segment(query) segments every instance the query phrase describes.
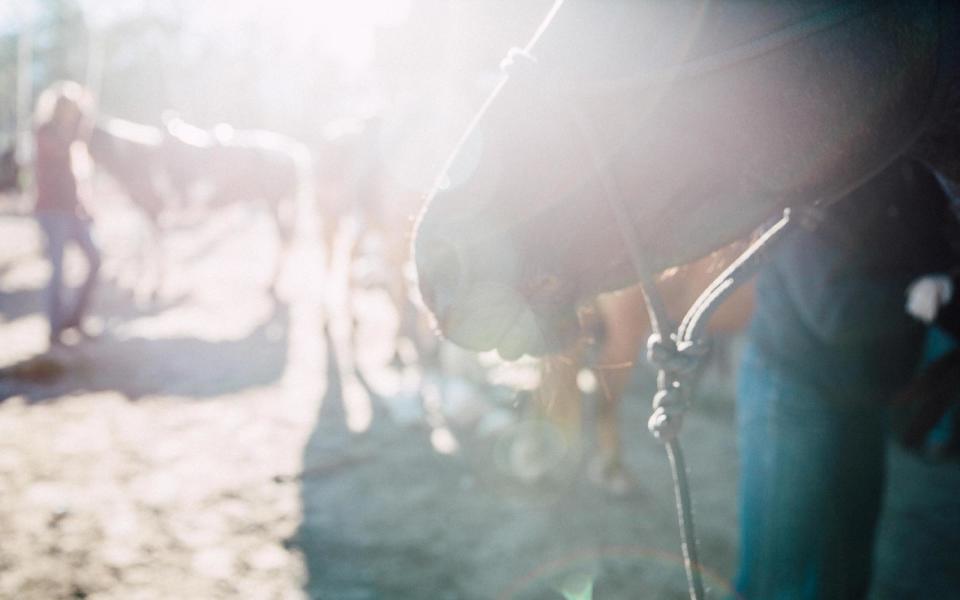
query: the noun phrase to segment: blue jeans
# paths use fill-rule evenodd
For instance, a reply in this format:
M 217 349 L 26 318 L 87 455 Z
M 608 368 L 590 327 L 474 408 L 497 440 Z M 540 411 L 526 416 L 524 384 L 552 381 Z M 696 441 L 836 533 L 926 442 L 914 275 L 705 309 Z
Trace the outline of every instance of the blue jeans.
M 100 265 L 100 254 L 91 235 L 90 222 L 70 213 L 49 211 L 36 214 L 41 229 L 45 232 L 47 254 L 51 264 L 52 270 L 47 292 L 47 310 L 51 340 L 58 340 L 61 332 L 68 327 L 79 325 L 87 309 Z M 88 264 L 88 270 L 85 280 L 79 289 L 73 307 L 69 310 L 64 309 L 63 261 L 66 244 L 71 241 L 75 241 L 84 254 Z
M 874 538 L 884 488 L 885 438 L 885 412 L 876 398 L 833 398 L 790 372 L 769 362 L 752 346 L 745 351 L 738 381 L 737 420 L 741 466 L 740 493 L 740 565 L 735 585 L 739 597 L 750 600 L 841 599 L 864 599 L 870 584 Z

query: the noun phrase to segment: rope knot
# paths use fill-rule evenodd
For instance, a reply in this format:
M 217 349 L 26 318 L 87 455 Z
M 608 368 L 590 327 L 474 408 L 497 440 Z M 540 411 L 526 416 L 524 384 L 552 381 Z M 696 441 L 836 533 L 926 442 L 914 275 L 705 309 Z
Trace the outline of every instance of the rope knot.
M 682 427 L 683 417 L 683 412 L 674 412 L 663 408 L 654 411 L 648 421 L 648 429 L 655 439 L 663 443 L 667 443 L 676 439 Z
M 654 333 L 648 338 L 647 349 L 648 360 L 659 369 L 658 384 L 659 389 L 653 400 L 653 413 L 648 421 L 648 428 L 657 440 L 663 443 L 667 443 L 676 438 L 682 426 L 683 417 L 688 407 L 688 392 L 681 383 L 694 373 L 707 350 L 706 344 L 701 341 L 682 341 L 678 343 L 675 336 L 665 339 Z
M 648 428 L 657 440 L 665 443 L 673 439 L 678 435 L 682 425 L 683 417 L 687 409 L 687 398 L 681 389 L 678 382 L 674 381 L 666 385 L 655 394 L 652 405 L 653 413 L 648 421 Z
M 708 350 L 706 343 L 701 340 L 676 342 L 672 337 L 665 341 L 660 335 L 654 334 L 648 338 L 647 347 L 647 359 L 658 369 L 669 373 L 683 375 L 693 373 Z
M 506 57 L 502 60 L 499 66 L 500 70 L 508 76 L 514 76 L 518 74 L 529 75 L 535 73 L 538 61 L 534 56 L 522 48 L 514 47 L 509 50 Z

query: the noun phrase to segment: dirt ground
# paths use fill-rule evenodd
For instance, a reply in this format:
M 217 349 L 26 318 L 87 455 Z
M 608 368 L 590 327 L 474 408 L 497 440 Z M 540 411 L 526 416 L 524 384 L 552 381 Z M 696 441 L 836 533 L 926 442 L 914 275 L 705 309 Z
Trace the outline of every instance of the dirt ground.
M 235 208 L 173 230 L 164 243 L 166 278 L 155 300 L 134 292 L 136 277 L 152 270 L 137 220 L 118 207 L 97 229 L 107 257 L 93 312 L 100 334 L 60 352 L 54 365 L 35 358 L 46 346 L 41 294 L 48 274 L 33 221 L 11 213 L 0 219 L 0 597 L 30 600 L 72 598 L 319 598 L 324 599 L 685 598 L 670 477 L 664 452 L 645 430 L 651 384 L 648 374 L 637 377 L 626 400 L 621 424 L 635 487 L 617 498 L 591 484 L 583 473 L 588 454 L 563 445 L 549 427 L 529 419 L 512 383 L 529 377 L 529 366 L 498 365 L 447 352 L 460 367 L 443 375 L 398 367 L 392 342 L 397 318 L 383 292 L 375 289 L 356 297 L 354 354 L 345 318 L 336 308 L 344 293 L 326 278 L 321 250 L 301 236 L 282 278 L 278 303 L 264 292 L 275 250 L 271 229 L 258 211 Z M 684 425 L 704 570 L 711 598 L 723 598 L 734 562 L 736 457 L 729 390 L 722 386 L 705 397 Z M 538 483 L 525 483 L 518 448 L 531 436 L 550 441 L 563 463 Z M 478 384 L 477 370 L 491 382 Z

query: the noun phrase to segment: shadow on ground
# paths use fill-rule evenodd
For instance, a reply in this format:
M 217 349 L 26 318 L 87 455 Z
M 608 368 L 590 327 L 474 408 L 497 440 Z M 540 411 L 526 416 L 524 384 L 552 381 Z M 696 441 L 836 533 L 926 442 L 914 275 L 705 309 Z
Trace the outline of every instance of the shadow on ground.
M 581 465 L 534 485 L 522 483 L 508 473 L 510 430 L 492 436 L 476 429 L 456 428 L 460 451 L 442 455 L 431 444 L 429 427 L 423 421 L 403 424 L 379 417 L 366 433 L 351 433 L 343 424 L 336 370 L 330 358 L 329 383 L 317 424 L 305 448 L 301 490 L 304 519 L 292 543 L 304 553 L 308 577 L 306 588 L 309 598 L 368 599 L 390 598 L 525 599 L 587 598 L 588 589 L 598 598 L 686 598 L 686 584 L 680 560 L 670 476 L 663 450 L 645 431 L 646 399 L 653 383 L 647 374 L 639 375 L 624 409 L 627 459 L 640 478 L 637 489 L 625 497 L 613 498 L 588 482 Z M 735 527 L 728 479 L 735 462 L 731 438 L 723 434 L 732 421 L 728 403 L 720 432 L 714 419 L 690 419 L 690 437 L 700 437 L 692 460 L 722 462 L 719 472 L 701 461 L 693 483 L 698 491 L 721 488 L 723 493 L 697 494 L 705 518 L 700 531 L 703 555 L 723 573 L 732 567 L 731 529 Z M 722 598 L 728 589 L 723 577 L 705 569 L 711 598 Z M 715 480 L 725 473 L 727 481 L 720 487 Z
M 286 366 L 289 328 L 289 310 L 286 304 L 275 301 L 271 312 L 244 335 L 234 338 L 212 340 L 188 336 L 162 337 L 117 337 L 111 327 L 93 339 L 80 342 L 77 346 L 56 354 L 29 358 L 0 370 L 0 399 L 20 395 L 33 402 L 58 399 L 70 394 L 104 391 L 115 391 L 132 400 L 152 395 L 179 396 L 194 398 L 214 397 L 272 384 L 281 379 Z M 173 299 L 139 306 L 129 301 L 117 301 L 125 292 L 105 282 L 97 292 L 111 308 L 108 312 L 112 323 L 159 314 L 179 306 L 183 299 Z M 40 292 L 32 291 L 17 299 L 17 303 L 26 306 L 40 301 Z M 31 377 L 37 363 L 45 364 L 52 361 L 59 364 L 59 369 L 40 368 L 40 378 Z M 4 314 L 7 315 L 7 297 L 4 295 Z

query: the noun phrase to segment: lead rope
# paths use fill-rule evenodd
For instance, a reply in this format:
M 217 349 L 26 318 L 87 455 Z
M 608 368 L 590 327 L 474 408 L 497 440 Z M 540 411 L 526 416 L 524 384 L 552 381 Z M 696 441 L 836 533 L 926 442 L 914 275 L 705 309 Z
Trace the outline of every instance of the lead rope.
M 767 250 L 775 240 L 781 239 L 792 223 L 789 208 L 781 218 L 750 246 L 702 292 L 690 308 L 676 331 L 667 338 L 660 331 L 654 330 L 647 343 L 648 360 L 658 368 L 658 389 L 653 400 L 653 412 L 648 422 L 648 430 L 665 446 L 672 472 L 685 568 L 691 600 L 701 600 L 704 596 L 692 510 L 692 503 L 686 467 L 679 438 L 683 417 L 691 405 L 690 390 L 694 388 L 699 371 L 698 367 L 706 353 L 705 329 L 710 317 L 735 290 L 753 276 L 761 264 L 762 251 Z M 622 196 L 609 196 L 610 204 L 618 204 L 624 209 Z M 635 237 L 623 237 L 627 246 L 639 246 Z M 638 272 L 645 267 L 642 262 L 633 266 Z M 655 285 L 645 296 L 658 294 Z
M 710 317 L 729 295 L 753 275 L 761 264 L 762 251 L 767 249 L 787 231 L 792 223 L 790 210 L 753 243 L 706 288 L 693 304 L 675 332 L 654 280 L 654 271 L 647 262 L 621 191 L 596 145 L 595 136 L 590 124 L 573 104 L 556 102 L 550 95 L 549 87 L 537 85 L 545 97 L 567 114 L 576 125 L 603 187 L 605 199 L 613 213 L 619 234 L 638 279 L 650 319 L 652 333 L 647 344 L 648 360 L 658 368 L 657 390 L 652 402 L 653 411 L 648 421 L 648 428 L 655 438 L 664 444 L 672 473 L 684 565 L 691 600 L 704 600 L 705 592 L 699 568 L 700 564 L 692 510 L 692 502 L 686 465 L 679 437 L 683 417 L 690 405 L 690 394 L 699 365 L 706 353 L 707 347 L 703 336 Z M 501 64 L 501 69 L 510 76 L 515 75 L 518 71 L 525 74 L 524 80 L 543 79 L 543 73 L 536 73 L 536 60 L 527 50 L 514 48 Z
M 692 508 L 692 501 L 685 458 L 679 438 L 683 418 L 691 403 L 690 390 L 694 389 L 700 365 L 708 348 L 704 337 L 705 329 L 710 317 L 735 290 L 754 275 L 761 264 L 762 251 L 766 250 L 791 227 L 790 210 L 751 245 L 706 288 L 692 305 L 676 330 L 672 330 L 665 305 L 654 281 L 653 271 L 647 262 L 619 187 L 596 149 L 589 125 L 578 111 L 571 109 L 594 166 L 600 176 L 607 202 L 613 212 L 621 238 L 638 279 L 646 304 L 652 331 L 647 343 L 647 359 L 658 369 L 657 389 L 652 402 L 653 411 L 648 421 L 648 430 L 664 446 L 671 469 L 684 565 L 691 600 L 704 600 L 705 592 L 700 571 L 700 562 Z M 668 337 L 665 331 L 673 331 Z

